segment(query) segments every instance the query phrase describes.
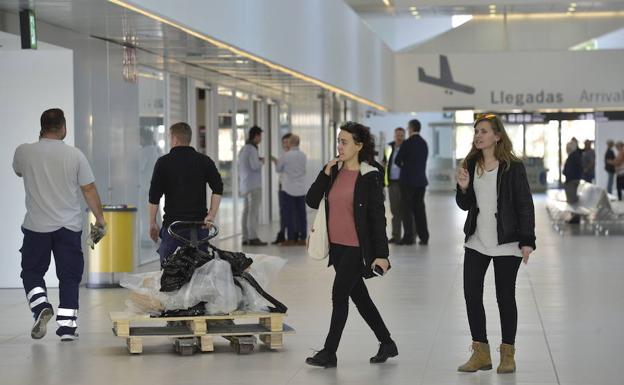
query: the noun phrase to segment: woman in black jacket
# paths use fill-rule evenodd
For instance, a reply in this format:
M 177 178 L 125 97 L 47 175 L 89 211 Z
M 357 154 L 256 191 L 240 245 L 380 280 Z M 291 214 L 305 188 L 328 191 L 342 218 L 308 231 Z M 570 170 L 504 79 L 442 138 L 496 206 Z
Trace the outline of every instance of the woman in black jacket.
M 330 244 L 329 265 L 334 267 L 336 274 L 332 290 L 332 300 L 333 308 L 330 327 L 323 349 L 305 360 L 307 364 L 328 368 L 337 366 L 336 352 L 348 316 L 349 296 L 353 300 L 359 312 L 375 334 L 380 343 L 378 353 L 370 359 L 370 363 L 380 363 L 398 355 L 397 347 L 393 340 L 368 292 L 363 279 L 373 277 L 373 271 L 377 266 L 384 274 L 390 267 L 388 260 L 388 246 L 383 191 L 383 172 L 373 165 L 374 144 L 368 128 L 356 122 L 347 122 L 341 126 L 338 141 L 339 156 L 329 162 L 319 174 L 306 196 L 307 205 L 317 210 L 321 200 L 326 198 L 326 215 Z
M 475 132 L 472 148 L 457 173 L 457 185 L 456 202 L 461 209 L 469 211 L 465 224 L 464 293 L 471 332 L 473 353 L 468 361 L 457 369 L 462 372 L 472 372 L 491 369 L 492 365 L 486 331 L 486 321 L 483 303 L 483 291 L 484 279 L 490 260 L 494 259 L 496 293 L 501 321 L 502 341 L 500 348 L 501 360 L 497 373 L 515 372 L 514 347 L 517 325 L 517 310 L 515 298 L 515 283 L 521 260 L 526 264 L 535 247 L 535 232 L 534 207 L 524 165 L 514 154 L 512 144 L 500 119 L 494 114 L 485 114 L 478 117 L 474 124 Z

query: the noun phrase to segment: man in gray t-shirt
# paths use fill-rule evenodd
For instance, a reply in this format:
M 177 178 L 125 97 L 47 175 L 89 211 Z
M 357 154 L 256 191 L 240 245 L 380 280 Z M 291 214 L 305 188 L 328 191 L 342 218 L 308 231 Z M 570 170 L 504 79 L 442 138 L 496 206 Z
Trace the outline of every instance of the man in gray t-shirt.
M 42 113 L 40 141 L 21 145 L 15 151 L 12 167 L 18 176 L 23 178 L 26 197 L 25 201 L 27 210 L 22 227 L 24 235 L 22 249 L 22 269 L 21 276 L 28 301 L 35 320 L 31 333 L 31 338 L 40 339 L 46 334 L 46 324 L 54 314 L 52 307 L 48 300 L 44 276 L 49 267 L 51 254 L 54 254 L 59 285 L 60 302 L 57 314 L 57 333 L 63 342 L 77 339 L 78 290 L 84 267 L 84 261 L 81 244 L 82 223 L 81 194 L 95 216 L 98 228 L 104 234 L 105 224 L 101 202 L 95 186 L 93 173 L 83 153 L 76 148 L 65 144 L 66 126 L 63 111 L 59 109 L 51 109 Z

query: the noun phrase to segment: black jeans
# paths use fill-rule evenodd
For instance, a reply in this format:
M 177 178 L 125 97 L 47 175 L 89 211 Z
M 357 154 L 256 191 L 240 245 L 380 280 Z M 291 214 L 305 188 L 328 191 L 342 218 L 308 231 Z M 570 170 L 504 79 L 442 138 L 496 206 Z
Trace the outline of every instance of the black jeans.
M 380 342 L 391 342 L 390 334 L 368 292 L 362 276 L 362 263 L 361 250 L 357 247 L 330 244 L 330 260 L 334 267 L 336 274 L 332 290 L 332 299 L 333 309 L 331 319 L 330 329 L 326 339 L 324 348 L 331 352 L 336 352 L 348 317 L 349 301 L 349 296 L 355 304 L 360 314 Z
M 517 310 L 515 297 L 516 279 L 522 258 L 514 256 L 501 256 L 491 257 L 480 253 L 470 248 L 466 248 L 464 262 L 464 294 L 471 333 L 473 341 L 488 343 L 486 329 L 486 317 L 483 302 L 483 292 L 485 275 L 491 260 L 494 259 L 496 294 L 501 322 L 502 338 L 502 343 L 514 345 L 517 328 Z
M 421 241 L 426 243 L 429 239 L 429 235 L 427 221 L 424 197 L 425 198 L 426 187 L 415 188 L 401 183 L 401 196 L 403 215 L 404 235 L 404 239 L 412 241 L 416 233 Z M 415 222 L 415 232 L 413 227 Z
M 616 184 L 618 199 L 620 202 L 622 199 L 622 190 L 624 190 L 624 175 L 617 175 L 616 182 Z

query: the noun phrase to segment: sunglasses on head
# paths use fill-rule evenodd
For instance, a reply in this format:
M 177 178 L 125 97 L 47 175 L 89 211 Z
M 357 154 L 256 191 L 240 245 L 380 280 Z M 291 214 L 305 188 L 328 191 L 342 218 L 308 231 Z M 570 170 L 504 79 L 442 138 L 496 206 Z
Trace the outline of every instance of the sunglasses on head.
M 496 117 L 496 115 L 490 113 L 486 113 L 484 114 L 479 114 L 476 116 L 476 120 L 489 119 L 495 119 Z

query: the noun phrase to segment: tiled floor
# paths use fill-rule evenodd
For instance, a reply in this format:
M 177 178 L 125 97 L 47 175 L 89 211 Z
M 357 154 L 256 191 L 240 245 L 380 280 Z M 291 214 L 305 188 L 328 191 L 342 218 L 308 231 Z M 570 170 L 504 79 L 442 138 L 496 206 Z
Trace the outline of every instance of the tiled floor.
M 306 366 L 303 359 L 322 345 L 329 322 L 332 272 L 324 264 L 307 258 L 303 247 L 271 247 L 248 249 L 249 252 L 263 252 L 287 258 L 289 262 L 270 290 L 290 308 L 287 322 L 297 329 L 297 334 L 285 337 L 283 352 L 271 352 L 261 348 L 248 356 L 236 356 L 224 340 L 216 340 L 216 352 L 185 357 L 175 355 L 165 339 L 145 342 L 144 354 L 137 356 L 128 356 L 123 340 L 113 337 L 107 312 L 124 309 L 125 289 L 81 290 L 80 341 L 62 344 L 52 332 L 41 341 L 30 340 L 31 320 L 22 290 L 0 290 L 0 304 L 3 313 L 0 334 L 0 384 L 267 384 L 411 384 L 555 384 L 578 385 L 622 384 L 622 355 L 624 307 L 624 244 L 621 237 L 559 236 L 549 228 L 543 197 L 536 196 L 538 249 L 527 266 L 521 266 L 517 288 L 519 323 L 517 342 L 517 374 L 497 375 L 495 370 L 470 374 L 456 373 L 456 367 L 468 358 L 470 340 L 461 287 L 463 213 L 455 207 L 452 196 L 430 194 L 427 198 L 431 237 L 429 246 L 391 247 L 393 269 L 387 277 L 368 281 L 369 288 L 399 346 L 400 356 L 383 365 L 367 364 L 377 347 L 374 337 L 353 307 L 338 354 L 339 368 L 326 370 Z M 487 277 L 485 299 L 490 340 L 494 346 L 501 341 L 492 270 Z M 238 249 L 233 239 L 221 242 L 220 248 Z M 268 226 L 261 233 L 267 241 L 275 234 Z M 52 289 L 50 295 L 54 300 L 58 293 Z M 494 366 L 499 360 L 494 348 Z

